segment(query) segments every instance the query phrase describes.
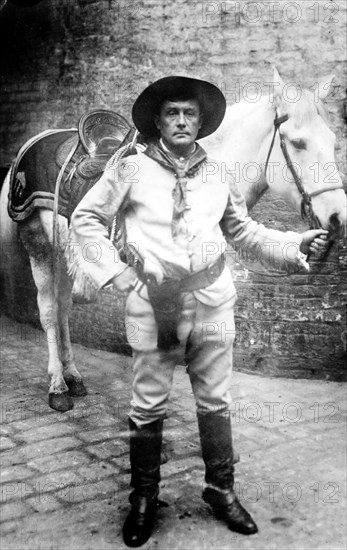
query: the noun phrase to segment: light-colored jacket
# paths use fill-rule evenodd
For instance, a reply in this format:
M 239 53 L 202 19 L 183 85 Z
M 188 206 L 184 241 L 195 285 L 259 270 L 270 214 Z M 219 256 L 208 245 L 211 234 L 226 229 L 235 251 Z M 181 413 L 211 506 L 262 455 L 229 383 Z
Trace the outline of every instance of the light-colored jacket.
M 174 172 L 142 153 L 124 159 L 117 165 L 105 171 L 101 178 L 85 196 L 75 210 L 71 220 L 70 239 L 67 254 L 71 274 L 86 288 L 99 290 L 125 269 L 125 265 L 120 261 L 118 253 L 109 240 L 109 229 L 115 216 L 120 209 L 125 213 L 127 240 L 135 246 L 146 261 L 146 265 L 162 272 L 167 277 L 182 277 L 205 268 L 209 264 L 215 261 L 226 249 L 227 243 L 246 248 L 276 267 L 287 268 L 298 264 L 297 255 L 302 238 L 298 233 L 278 231 L 266 228 L 249 217 L 244 199 L 232 177 L 223 170 L 223 166 L 207 158 L 192 177 L 187 178 L 187 205 L 179 225 L 177 238 L 173 240 L 172 233 L 173 191 L 176 181 Z M 196 298 L 206 304 L 218 306 L 236 294 L 230 271 L 227 266 L 217 281 L 208 287 L 194 292 Z

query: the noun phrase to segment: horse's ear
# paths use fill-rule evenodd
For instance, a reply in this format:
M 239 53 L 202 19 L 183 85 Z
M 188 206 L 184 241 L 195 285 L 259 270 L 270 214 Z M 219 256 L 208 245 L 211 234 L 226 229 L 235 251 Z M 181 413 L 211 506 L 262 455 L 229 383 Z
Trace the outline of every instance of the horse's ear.
M 273 92 L 273 96 L 274 102 L 280 114 L 283 110 L 284 112 L 283 101 L 283 91 L 285 84 L 281 77 L 280 76 L 278 71 L 276 67 L 273 66 L 273 85 L 274 87 Z
M 324 101 L 332 91 L 334 87 L 334 86 L 333 82 L 335 78 L 335 74 L 331 74 L 331 75 L 320 82 L 316 88 L 316 94 L 318 91 L 318 96 L 319 100 Z
M 274 65 L 273 67 L 273 81 L 279 84 L 283 87 L 285 84 L 280 75 L 276 67 Z

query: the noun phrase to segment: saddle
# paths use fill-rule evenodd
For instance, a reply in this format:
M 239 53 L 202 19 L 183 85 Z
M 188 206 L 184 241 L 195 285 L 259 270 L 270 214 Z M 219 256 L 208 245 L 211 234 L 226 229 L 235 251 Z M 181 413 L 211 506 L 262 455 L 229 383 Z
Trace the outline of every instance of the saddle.
M 115 152 L 121 147 L 132 140 L 135 131 L 124 117 L 117 113 L 107 110 L 94 110 L 85 114 L 80 118 L 76 135 L 71 136 L 58 148 L 56 159 L 57 163 L 60 169 L 74 147 L 76 150 L 71 160 L 75 166 L 76 175 L 86 179 L 94 178 L 101 175 L 105 168 L 108 161 Z
M 110 158 L 121 148 L 134 140 L 136 129 L 130 125 L 126 119 L 119 114 L 108 110 L 93 110 L 83 115 L 79 121 L 78 128 L 74 134 L 66 139 L 58 148 L 56 154 L 56 162 L 61 171 L 59 176 L 63 187 L 62 194 L 70 194 L 68 218 L 81 199 L 101 176 Z

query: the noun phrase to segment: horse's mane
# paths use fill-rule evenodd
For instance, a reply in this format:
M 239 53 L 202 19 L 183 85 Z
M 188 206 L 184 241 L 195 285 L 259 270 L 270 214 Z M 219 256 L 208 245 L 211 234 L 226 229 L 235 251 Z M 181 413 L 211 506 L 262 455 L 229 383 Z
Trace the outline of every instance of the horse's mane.
M 228 134 L 231 128 L 236 126 L 248 117 L 254 116 L 256 109 L 262 109 L 267 108 L 274 111 L 274 105 L 270 103 L 269 96 L 268 95 L 249 97 L 246 99 L 242 99 L 238 102 L 227 106 L 224 118 L 222 123 L 216 131 L 209 137 L 205 138 L 205 142 L 207 141 L 209 146 L 218 147 L 218 144 L 223 142 L 226 133 Z

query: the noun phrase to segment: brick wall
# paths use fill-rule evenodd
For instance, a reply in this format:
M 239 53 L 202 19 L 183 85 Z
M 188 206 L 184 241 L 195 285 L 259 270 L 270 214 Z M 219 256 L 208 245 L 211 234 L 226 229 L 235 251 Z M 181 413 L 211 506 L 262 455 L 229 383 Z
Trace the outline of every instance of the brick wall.
M 129 118 L 132 104 L 138 93 L 151 81 L 164 75 L 176 73 L 191 75 L 213 81 L 223 89 L 230 105 L 241 98 L 249 81 L 262 86 L 271 79 L 273 65 L 277 66 L 284 80 L 310 87 L 321 78 L 334 72 L 337 86 L 328 105 L 332 125 L 338 136 L 337 157 L 341 170 L 345 172 L 346 98 L 346 48 L 345 43 L 346 3 L 342 0 L 250 2 L 193 2 L 189 0 L 135 0 L 42 0 L 37 6 L 22 9 L 8 3 L 0 13 L 0 83 L 0 168 L 9 165 L 18 149 L 26 139 L 46 128 L 75 126 L 80 115 L 90 108 L 111 108 Z M 293 376 L 308 376 L 341 379 L 344 368 L 344 334 L 346 288 L 343 283 L 345 252 L 343 248 L 335 251 L 324 273 L 308 277 L 272 278 L 238 272 L 236 282 L 239 294 L 237 312 L 239 335 L 236 345 L 236 368 Z M 101 296 L 102 306 L 76 306 L 72 321 L 74 338 L 85 343 L 110 349 L 124 349 L 124 334 L 120 317 L 123 304 L 118 297 Z M 251 214 L 271 227 L 283 229 L 305 228 L 300 219 L 282 200 L 267 193 Z M 31 280 L 26 278 L 19 282 L 21 297 L 15 307 L 18 317 L 37 320 Z M 115 327 L 120 335 L 115 344 L 113 337 Z M 98 328 L 101 322 L 104 329 L 100 339 Z

